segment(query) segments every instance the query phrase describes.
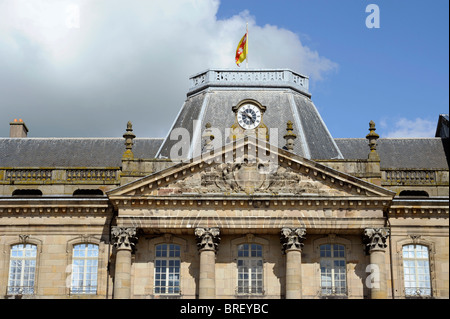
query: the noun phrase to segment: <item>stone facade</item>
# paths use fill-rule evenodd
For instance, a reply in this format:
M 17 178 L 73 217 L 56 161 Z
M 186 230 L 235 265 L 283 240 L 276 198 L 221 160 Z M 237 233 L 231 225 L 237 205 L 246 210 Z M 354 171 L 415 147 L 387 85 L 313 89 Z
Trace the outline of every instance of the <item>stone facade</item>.
M 122 143 L 121 165 L 100 167 L 13 167 L 0 165 L 0 296 L 6 298 L 87 298 L 146 299 L 179 298 L 263 299 L 374 298 L 449 298 L 448 167 L 423 168 L 382 167 L 381 162 L 386 159 L 378 153 L 375 124 L 371 121 L 366 139 L 366 155 L 362 158 L 332 158 L 312 159 L 293 152 L 295 143 L 307 142 L 301 131 L 292 132 L 298 120 L 287 124 L 286 147 L 276 147 L 249 134 L 220 148 L 214 148 L 208 143 L 215 140 L 208 125 L 204 137 L 209 140 L 203 153 L 185 160 L 174 161 L 163 158 L 141 158 L 136 155 L 136 140 L 129 122 Z M 252 73 L 251 86 L 262 75 L 263 90 L 285 89 L 298 91 L 308 97 L 306 77 L 282 71 L 273 73 L 277 81 L 269 82 L 272 72 Z M 232 72 L 219 79 L 211 71 L 192 77 L 193 87 L 188 94 L 198 94 L 215 83 L 229 89 L 246 79 Z M 411 272 L 427 270 L 420 279 L 409 277 Z M 301 151 L 313 150 L 312 146 L 302 145 Z M 402 196 L 402 191 L 415 192 L 413 196 Z M 426 283 L 419 287 L 411 286 L 414 281 Z M 26 249 L 32 253 L 20 255 Z

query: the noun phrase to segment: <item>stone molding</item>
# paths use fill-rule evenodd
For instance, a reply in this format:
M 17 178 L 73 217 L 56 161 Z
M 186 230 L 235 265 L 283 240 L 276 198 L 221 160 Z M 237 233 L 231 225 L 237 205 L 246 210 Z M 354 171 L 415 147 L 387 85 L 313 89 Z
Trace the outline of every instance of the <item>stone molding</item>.
M 216 252 L 217 252 L 219 243 L 220 243 L 221 238 L 219 237 L 220 233 L 220 232 L 219 228 L 196 228 L 195 230 L 195 234 L 197 242 L 197 246 L 199 251 L 206 250 L 212 250 Z
M 114 241 L 114 247 L 117 249 L 126 249 L 134 251 L 135 245 L 138 239 L 137 234 L 137 229 L 134 227 L 121 227 L 115 226 L 117 227 L 112 227 L 112 234 Z
M 384 251 L 387 246 L 386 241 L 389 235 L 389 229 L 387 228 L 367 228 L 364 230 L 363 243 L 365 244 L 366 250 L 369 253 L 375 250 L 382 250 Z
M 293 249 L 301 250 L 304 244 L 303 242 L 306 238 L 306 228 L 291 228 L 285 227 L 281 229 L 281 236 L 280 240 L 282 245 L 282 249 L 284 253 L 288 250 Z

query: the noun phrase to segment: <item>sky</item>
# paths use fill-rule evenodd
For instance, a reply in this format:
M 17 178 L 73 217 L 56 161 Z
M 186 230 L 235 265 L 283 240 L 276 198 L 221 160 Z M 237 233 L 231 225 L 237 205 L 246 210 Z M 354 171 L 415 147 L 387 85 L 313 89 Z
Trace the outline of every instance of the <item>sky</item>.
M 0 137 L 9 137 L 9 123 L 16 119 L 23 119 L 29 130 L 28 137 L 121 137 L 125 131 L 127 122 L 131 120 L 136 137 L 165 137 L 186 98 L 190 76 L 210 68 L 238 69 L 234 61 L 236 47 L 249 24 L 249 68 L 286 68 L 309 76 L 312 99 L 333 137 L 366 137 L 371 119 L 376 123 L 378 134 L 382 137 L 434 137 L 439 114 L 449 113 L 449 1 L 445 0 L 276 0 L 175 0 L 159 1 L 129 0 L 0 0 Z

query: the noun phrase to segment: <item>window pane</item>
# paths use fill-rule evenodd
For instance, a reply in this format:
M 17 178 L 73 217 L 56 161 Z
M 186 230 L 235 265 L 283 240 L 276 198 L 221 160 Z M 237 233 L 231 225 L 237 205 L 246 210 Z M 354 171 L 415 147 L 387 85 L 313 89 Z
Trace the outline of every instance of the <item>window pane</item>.
M 20 244 L 11 246 L 10 255 L 10 266 L 8 280 L 8 294 L 34 294 L 34 289 L 35 269 L 36 264 L 37 246 L 30 244 Z
M 99 247 L 95 244 L 84 244 L 74 245 L 73 249 L 72 268 L 72 273 L 71 294 L 95 294 L 97 290 L 98 257 Z
M 180 246 L 175 244 L 162 244 L 156 246 L 155 257 L 155 271 L 154 294 L 180 294 L 180 267 L 181 263 L 180 258 Z
M 238 270 L 238 283 L 237 292 L 244 294 L 263 294 L 263 268 L 262 249 L 262 245 L 254 244 L 242 244 L 237 247 L 238 251 L 238 257 L 237 262 Z
M 405 245 L 403 248 L 403 266 L 404 278 L 405 294 L 413 296 L 427 296 L 431 295 L 431 287 L 429 263 L 428 257 L 429 255 L 427 246 L 419 245 Z
M 321 286 L 323 295 L 338 294 L 346 294 L 346 271 L 345 250 L 345 246 L 337 244 L 325 244 L 320 246 L 320 256 Z

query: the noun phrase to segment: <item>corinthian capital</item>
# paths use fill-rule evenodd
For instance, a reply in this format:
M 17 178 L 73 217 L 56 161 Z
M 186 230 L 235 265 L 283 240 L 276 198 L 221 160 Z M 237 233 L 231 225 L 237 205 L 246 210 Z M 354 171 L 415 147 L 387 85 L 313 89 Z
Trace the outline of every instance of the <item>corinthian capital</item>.
M 306 238 L 306 229 L 304 228 L 288 228 L 286 227 L 281 229 L 281 236 L 280 240 L 282 245 L 282 248 L 285 253 L 286 250 L 293 249 L 297 249 L 301 250 L 303 246 L 303 242 Z
M 133 250 L 138 238 L 137 239 L 136 232 L 136 228 L 134 227 L 113 227 L 112 229 L 112 233 L 114 240 L 114 247 L 118 249 L 128 249 Z
M 369 252 L 375 249 L 379 249 L 383 250 L 387 247 L 386 240 L 389 235 L 389 229 L 387 228 L 366 228 L 364 231 L 363 241 L 366 246 L 366 251 Z
M 219 228 L 196 228 L 195 230 L 195 234 L 197 241 L 197 245 L 199 250 L 207 249 L 217 251 L 221 238 L 219 237 L 220 233 Z

